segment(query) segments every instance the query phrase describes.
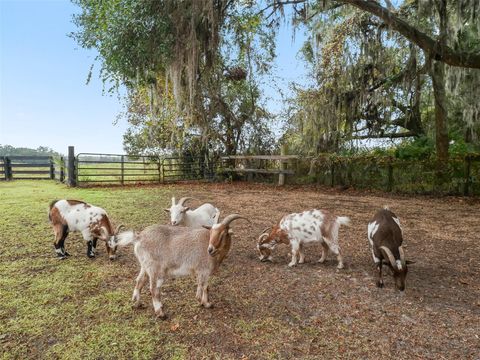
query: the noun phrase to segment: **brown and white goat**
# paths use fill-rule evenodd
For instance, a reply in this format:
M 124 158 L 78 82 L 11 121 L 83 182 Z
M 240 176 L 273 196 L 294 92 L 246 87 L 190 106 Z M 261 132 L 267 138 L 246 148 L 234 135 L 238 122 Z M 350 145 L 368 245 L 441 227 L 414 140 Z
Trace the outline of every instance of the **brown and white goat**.
M 103 209 L 78 200 L 55 200 L 50 203 L 49 218 L 53 228 L 55 236 L 54 246 L 58 257 L 62 259 L 69 255 L 65 249 L 65 240 L 69 232 L 73 232 L 77 231 L 81 232 L 84 239 L 87 243 L 87 256 L 91 258 L 95 257 L 95 252 L 98 238 L 105 241 L 107 253 L 111 260 L 115 259 L 116 248 L 109 246 L 108 241 L 116 235 L 123 225 L 118 226 L 115 231 L 105 210 Z
M 123 246 L 134 243 L 134 252 L 141 267 L 140 272 L 137 277 L 132 299 L 137 308 L 140 304 L 140 293 L 146 282 L 148 274 L 154 310 L 157 317 L 162 319 L 166 318 L 160 298 L 160 290 L 161 286 L 167 278 L 174 278 L 194 275 L 197 279 L 197 288 L 196 297 L 205 308 L 209 308 L 213 305 L 208 301 L 208 281 L 211 275 L 218 269 L 230 250 L 232 233 L 229 227 L 231 222 L 237 219 L 246 219 L 237 214 L 233 214 L 226 217 L 222 222 L 215 224 L 210 228 L 192 228 L 180 226 L 158 225 L 149 226 L 137 235 L 132 231 L 123 232 L 110 242 L 110 247 Z
M 403 239 L 403 234 L 398 217 L 391 211 L 387 207 L 376 212 L 368 224 L 367 236 L 371 246 L 372 256 L 378 271 L 377 287 L 384 287 L 382 275 L 382 267 L 384 263 L 392 270 L 396 288 L 403 292 L 405 288 L 406 277 L 408 270 L 407 264 L 414 263 L 406 260 L 402 245 Z
M 322 255 L 318 262 L 323 263 L 325 260 L 329 250 L 337 256 L 338 264 L 337 268 L 341 270 L 344 266 L 340 248 L 338 241 L 338 232 L 341 225 L 348 225 L 351 220 L 347 217 L 338 217 L 326 211 L 314 209 L 300 213 L 295 213 L 284 216 L 277 225 L 275 225 L 269 233 L 265 232 L 259 237 L 257 248 L 260 253 L 260 261 L 272 261 L 271 253 L 278 243 L 290 244 L 292 255 L 291 262 L 287 265 L 291 267 L 296 265 L 298 256 L 300 264 L 304 263 L 304 245 L 311 242 L 320 242 L 322 245 Z

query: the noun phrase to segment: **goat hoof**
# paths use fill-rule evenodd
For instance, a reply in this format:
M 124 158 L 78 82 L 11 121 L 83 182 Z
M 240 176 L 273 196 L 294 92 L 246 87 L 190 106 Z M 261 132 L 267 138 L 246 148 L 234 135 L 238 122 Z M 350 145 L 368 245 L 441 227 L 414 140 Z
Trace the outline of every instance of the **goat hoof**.
M 290 263 L 289 262 L 288 267 L 291 267 L 289 268 L 296 266 L 296 263 Z
M 344 265 L 343 264 L 339 264 L 337 267 L 337 269 L 342 270 L 340 269 L 344 269 Z
M 156 319 L 161 320 L 165 320 L 167 319 L 167 315 L 164 313 L 160 313 L 155 315 Z
M 69 253 L 65 251 L 64 254 L 64 256 L 68 257 L 71 256 Z
M 90 258 L 95 258 L 95 254 L 94 253 L 90 253 L 86 255 Z
M 202 306 L 208 309 L 209 309 L 213 308 L 213 304 L 211 303 L 202 303 Z
M 132 308 L 135 309 L 141 309 L 145 308 L 145 305 L 140 302 L 134 302 L 136 303 L 132 304 Z
M 382 282 L 377 282 L 376 285 L 378 288 L 383 288 L 384 287 L 384 283 Z

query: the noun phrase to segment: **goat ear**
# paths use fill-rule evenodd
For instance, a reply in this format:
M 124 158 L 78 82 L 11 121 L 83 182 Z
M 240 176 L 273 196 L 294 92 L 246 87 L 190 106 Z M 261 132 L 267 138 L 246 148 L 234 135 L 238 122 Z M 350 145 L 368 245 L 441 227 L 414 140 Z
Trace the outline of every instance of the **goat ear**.
M 208 230 L 209 230 L 212 228 L 209 226 L 202 225 L 202 227 Z
M 100 229 L 100 233 L 102 240 L 107 241 L 108 241 L 109 237 L 109 235 L 106 229 L 102 226 Z
M 164 211 L 166 212 L 170 212 L 170 209 L 165 208 Z
M 408 265 L 409 264 L 415 264 L 416 262 L 417 261 L 406 260 L 406 264 Z

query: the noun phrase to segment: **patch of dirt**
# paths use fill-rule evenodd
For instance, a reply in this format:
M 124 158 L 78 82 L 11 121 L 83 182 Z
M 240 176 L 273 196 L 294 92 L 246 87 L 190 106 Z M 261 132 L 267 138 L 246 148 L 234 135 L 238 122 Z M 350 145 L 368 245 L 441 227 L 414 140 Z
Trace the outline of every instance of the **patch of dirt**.
M 480 238 L 479 199 L 412 197 L 360 192 L 318 189 L 311 187 L 291 187 L 279 188 L 267 185 L 236 183 L 232 184 L 180 184 L 175 186 L 175 196 L 192 196 L 203 202 L 211 202 L 221 210 L 223 217 L 234 212 L 250 218 L 251 224 L 238 220 L 232 226 L 234 233 L 232 249 L 210 287 L 211 299 L 215 307 L 211 310 L 198 308 L 193 318 L 184 317 L 172 338 L 187 345 L 189 357 L 201 357 L 205 348 L 222 358 L 312 358 L 447 358 L 478 359 L 480 355 Z M 331 255 L 325 264 L 317 264 L 321 254 L 320 246 L 314 245 L 306 248 L 306 264 L 288 269 L 289 249 L 285 246 L 276 247 L 273 263 L 260 263 L 255 249 L 257 237 L 264 228 L 277 222 L 283 215 L 313 208 L 326 209 L 340 216 L 349 216 L 352 221 L 351 227 L 341 227 L 339 239 L 346 265 L 344 270 L 336 270 L 336 260 Z M 417 261 L 409 269 L 406 292 L 402 295 L 394 289 L 393 278 L 386 272 L 384 289 L 375 288 L 374 269 L 366 234 L 367 224 L 375 211 L 387 204 L 400 218 L 404 232 L 407 259 Z M 167 313 L 174 318 L 182 315 L 182 307 L 175 302 L 179 297 L 194 303 L 194 281 L 190 278 L 192 292 L 180 294 L 176 293 L 176 281 L 168 281 L 163 290 Z M 132 253 L 125 253 L 118 261 L 131 268 L 133 281 L 138 267 Z M 143 293 L 143 302 L 149 305 L 143 311 L 152 311 L 149 295 Z M 199 324 L 207 324 L 214 332 L 198 332 Z M 201 202 L 191 202 L 193 208 Z

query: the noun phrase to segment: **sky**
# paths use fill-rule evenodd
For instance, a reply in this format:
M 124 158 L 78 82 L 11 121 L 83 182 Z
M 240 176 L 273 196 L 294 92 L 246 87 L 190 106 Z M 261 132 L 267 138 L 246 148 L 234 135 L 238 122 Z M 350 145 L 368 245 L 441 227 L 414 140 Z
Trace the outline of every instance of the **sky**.
M 96 72 L 87 86 L 86 81 L 91 65 L 95 63 L 96 51 L 81 49 L 68 34 L 76 30 L 71 16 L 79 9 L 69 1 L 58 0 L 46 1 L 0 0 L 0 144 L 33 148 L 47 146 L 61 153 L 67 153 L 68 146 L 73 145 L 77 154 L 85 152 L 119 154 L 123 153 L 122 137 L 128 126 L 124 119 L 117 120 L 117 116 L 122 109 L 121 103 L 117 96 L 104 95 L 103 85 Z M 286 25 L 280 30 L 278 38 L 278 57 L 275 64 L 276 85 L 287 92 L 289 81 L 301 81 L 306 78 L 306 71 L 303 64 L 297 58 L 297 54 L 303 42 L 304 36 L 299 32 L 293 41 L 291 28 Z M 265 84 L 264 89 L 267 95 L 273 99 L 268 103 L 271 110 L 278 111 L 283 104 L 276 88 Z

